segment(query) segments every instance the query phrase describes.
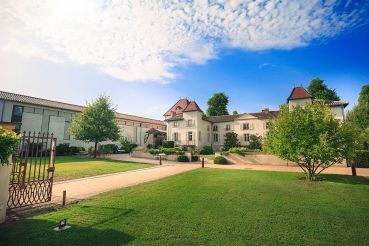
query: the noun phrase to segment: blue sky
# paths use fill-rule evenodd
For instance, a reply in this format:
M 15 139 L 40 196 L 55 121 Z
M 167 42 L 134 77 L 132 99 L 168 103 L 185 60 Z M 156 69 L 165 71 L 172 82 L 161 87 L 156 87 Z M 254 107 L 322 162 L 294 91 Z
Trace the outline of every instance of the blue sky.
M 220 1 L 200 1 L 175 3 L 167 1 L 123 1 L 65 0 L 62 5 L 56 0 L 19 1 L 13 0 L 0 3 L 1 30 L 0 49 L 0 78 L 2 90 L 82 105 L 102 94 L 110 95 L 119 112 L 161 119 L 164 112 L 181 97 L 196 100 L 202 109 L 206 110 L 206 101 L 215 92 L 224 91 L 230 98 L 229 111 L 256 112 L 265 107 L 276 109 L 284 102 L 295 85 L 307 86 L 312 78 L 318 77 L 325 80 L 328 86 L 336 89 L 341 99 L 350 102 L 349 108 L 355 104 L 362 85 L 369 83 L 369 46 L 368 3 L 364 1 L 292 1 L 283 3 L 276 1 L 231 1 L 224 3 Z

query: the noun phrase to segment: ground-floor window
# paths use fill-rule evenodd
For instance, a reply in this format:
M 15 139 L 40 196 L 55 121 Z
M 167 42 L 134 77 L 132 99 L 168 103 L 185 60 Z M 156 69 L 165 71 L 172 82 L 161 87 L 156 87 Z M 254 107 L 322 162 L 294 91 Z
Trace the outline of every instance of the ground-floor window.
M 213 138 L 214 142 L 218 142 L 218 134 L 213 134 Z
M 210 133 L 207 133 L 207 142 L 210 142 Z
M 174 141 L 178 141 L 178 133 L 176 131 L 173 136 L 174 136 Z
M 198 140 L 201 141 L 201 131 L 199 131 L 198 134 Z
M 244 134 L 244 140 L 245 142 L 249 142 L 250 138 L 250 134 Z
M 193 137 L 192 132 L 188 132 L 188 140 L 191 141 L 193 140 Z

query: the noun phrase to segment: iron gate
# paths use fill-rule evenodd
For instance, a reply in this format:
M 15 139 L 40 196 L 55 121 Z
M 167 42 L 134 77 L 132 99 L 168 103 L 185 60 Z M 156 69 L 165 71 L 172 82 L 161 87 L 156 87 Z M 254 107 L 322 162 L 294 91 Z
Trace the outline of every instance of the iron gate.
M 51 201 L 52 189 L 55 166 L 56 140 L 53 134 L 45 133 L 38 133 L 24 132 L 20 140 L 17 153 L 13 158 L 13 163 L 10 176 L 8 209 L 12 209 L 31 205 Z

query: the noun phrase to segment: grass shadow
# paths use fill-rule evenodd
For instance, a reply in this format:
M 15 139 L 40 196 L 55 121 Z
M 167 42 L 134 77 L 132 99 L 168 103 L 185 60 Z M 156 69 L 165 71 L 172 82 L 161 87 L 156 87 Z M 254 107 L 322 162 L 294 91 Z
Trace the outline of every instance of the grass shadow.
M 119 245 L 126 244 L 135 239 L 135 237 L 119 230 L 109 229 L 105 229 L 102 225 L 111 221 L 116 220 L 123 216 L 127 215 L 134 211 L 131 209 L 123 209 L 123 212 L 120 212 L 111 216 L 104 216 L 104 219 L 93 221 L 85 221 L 81 218 L 80 223 L 76 223 L 76 217 L 70 225 L 73 226 L 69 229 L 64 231 L 58 232 L 52 231 L 57 225 L 58 220 L 54 222 L 49 220 L 37 219 L 31 218 L 14 222 L 7 223 L 0 226 L 0 245 L 80 245 Z M 108 208 L 112 210 L 117 208 Z
M 322 181 L 327 181 L 332 182 L 346 184 L 365 185 L 369 185 L 369 179 L 368 177 L 356 176 L 345 175 L 327 174 L 321 174 L 320 177 L 324 180 Z

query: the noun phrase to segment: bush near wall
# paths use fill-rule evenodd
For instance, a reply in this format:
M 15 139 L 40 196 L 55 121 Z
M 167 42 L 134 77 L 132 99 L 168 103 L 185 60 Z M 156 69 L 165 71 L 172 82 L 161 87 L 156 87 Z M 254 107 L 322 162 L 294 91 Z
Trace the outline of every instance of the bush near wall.
M 73 146 L 69 146 L 69 143 L 63 143 L 65 144 L 60 144 L 56 146 L 56 155 L 60 155 L 58 156 L 65 155 L 75 155 L 81 152 L 81 151 L 85 151 L 85 148 L 81 147 Z M 36 148 L 36 146 L 33 147 Z M 31 146 L 30 147 L 31 149 Z M 35 152 L 35 149 L 34 150 Z
M 189 162 L 189 158 L 188 157 L 183 155 L 179 155 L 177 159 L 178 162 Z
M 212 147 L 210 146 L 206 146 L 202 147 L 199 151 L 199 154 L 204 155 L 209 155 L 214 154 L 214 151 Z
M 163 141 L 162 146 L 164 148 L 174 148 L 174 141 Z
M 226 158 L 225 158 L 222 156 L 218 156 L 214 158 L 214 164 L 226 164 L 228 163 Z
M 99 152 L 103 153 L 104 154 L 113 154 L 117 153 L 119 148 L 118 149 L 118 145 L 114 144 L 106 144 L 104 145 L 99 145 L 99 149 L 98 147 Z
M 369 168 L 369 150 L 361 150 L 356 152 L 356 157 L 354 158 L 356 165 L 356 167 L 363 168 Z
M 244 147 L 235 147 L 231 148 L 227 151 L 222 151 L 221 154 L 225 156 L 226 156 L 231 153 L 237 154 L 243 156 L 244 156 L 249 153 L 252 152 L 260 152 L 260 150 L 258 149 L 251 149 Z

